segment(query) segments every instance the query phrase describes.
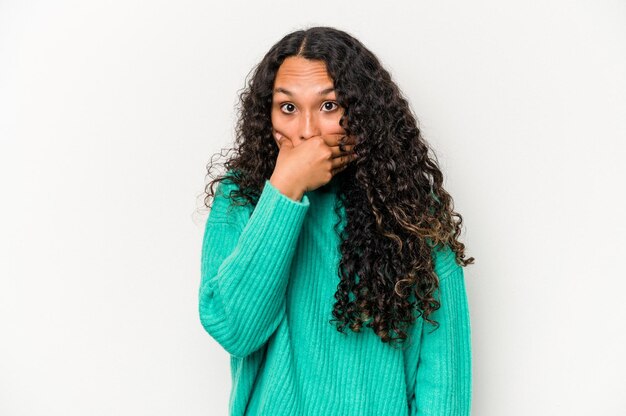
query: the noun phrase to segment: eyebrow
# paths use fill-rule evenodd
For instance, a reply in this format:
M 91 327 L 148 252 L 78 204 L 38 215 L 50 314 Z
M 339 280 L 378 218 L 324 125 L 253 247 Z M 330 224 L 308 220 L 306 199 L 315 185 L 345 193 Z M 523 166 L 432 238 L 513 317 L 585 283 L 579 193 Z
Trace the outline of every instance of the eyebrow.
M 277 87 L 279 88 L 274 89 L 274 93 L 283 93 L 289 96 L 293 96 L 293 93 L 286 89 L 281 87 Z M 318 92 L 318 95 L 326 95 L 335 90 L 334 87 L 329 87 Z

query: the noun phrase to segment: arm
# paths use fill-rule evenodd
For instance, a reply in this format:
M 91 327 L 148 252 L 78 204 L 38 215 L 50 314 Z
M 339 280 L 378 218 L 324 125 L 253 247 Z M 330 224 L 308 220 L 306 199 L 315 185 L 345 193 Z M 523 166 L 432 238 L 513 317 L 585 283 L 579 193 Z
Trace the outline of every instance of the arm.
M 285 296 L 289 275 L 289 270 L 305 215 L 309 207 L 308 196 L 304 195 L 302 201 L 291 200 L 266 180 L 265 184 L 256 206 L 247 220 L 241 207 L 231 206 L 231 210 L 227 211 L 229 201 L 219 193 L 234 185 L 225 186 L 220 182 L 205 228 L 202 246 L 201 271 L 201 283 L 199 293 L 199 315 L 203 328 L 228 352 L 235 357 L 244 357 L 257 350 L 268 340 L 285 315 Z
M 440 278 L 439 299 L 441 307 L 430 316 L 441 324 L 435 331 L 433 326 L 423 320 L 421 342 L 414 394 L 410 399 L 411 416 L 469 416 L 471 409 L 472 383 L 471 336 L 470 317 L 464 279 L 463 268 L 455 263 L 454 254 L 447 246 L 446 249 L 437 253 L 435 270 Z

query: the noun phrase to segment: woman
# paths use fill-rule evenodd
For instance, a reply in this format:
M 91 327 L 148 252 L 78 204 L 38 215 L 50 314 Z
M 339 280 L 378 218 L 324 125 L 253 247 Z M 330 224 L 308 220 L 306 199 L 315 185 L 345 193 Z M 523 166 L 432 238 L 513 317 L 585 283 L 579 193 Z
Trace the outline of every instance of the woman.
M 443 176 L 417 126 L 408 103 L 377 58 L 354 37 L 331 27 L 315 27 L 290 33 L 273 46 L 258 65 L 241 97 L 241 111 L 236 131 L 236 155 L 225 162 L 226 173 L 207 184 L 205 205 L 211 208 L 203 239 L 199 313 L 202 326 L 231 355 L 232 387 L 229 405 L 230 415 L 469 415 L 471 400 L 471 351 L 469 314 L 462 267 L 473 262 L 473 257 L 465 260 L 464 245 L 458 241 L 463 217 L 453 211 L 452 197 L 442 188 Z

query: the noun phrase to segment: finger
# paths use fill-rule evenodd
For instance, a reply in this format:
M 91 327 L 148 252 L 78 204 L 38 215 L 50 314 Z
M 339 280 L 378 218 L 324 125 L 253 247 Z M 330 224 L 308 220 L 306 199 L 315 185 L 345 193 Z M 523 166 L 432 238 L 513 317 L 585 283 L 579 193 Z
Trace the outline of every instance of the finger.
M 336 169 L 331 170 L 332 177 L 339 173 L 346 169 L 347 168 L 347 164 Z
M 331 147 L 332 157 L 332 158 L 341 157 L 341 156 L 350 154 L 354 153 L 354 149 L 355 145 L 347 145 L 343 146 L 344 150 L 342 153 L 341 149 L 337 146 Z
M 336 143 L 334 145 L 338 146 L 340 144 L 348 145 L 349 144 L 355 144 L 356 142 L 356 136 L 352 135 L 340 134 L 335 136 Z
M 275 134 L 276 139 L 280 148 L 286 145 L 286 146 L 290 146 L 293 147 L 292 144 L 293 144 L 289 138 L 276 131 Z
M 356 159 L 356 155 L 353 153 L 349 154 L 346 154 L 332 159 L 331 162 L 331 170 L 337 169 L 341 167 L 346 166 L 352 161 Z
M 343 145 L 354 144 L 356 143 L 356 137 L 352 135 L 347 135 L 344 133 L 338 133 L 334 134 L 322 135 L 317 136 L 323 139 L 327 146 L 332 147 L 337 147 L 341 142 Z
M 336 150 L 335 154 L 341 154 L 342 150 L 344 152 L 351 152 L 356 145 L 356 141 L 355 136 L 341 136 L 337 141 L 337 146 L 333 146 Z

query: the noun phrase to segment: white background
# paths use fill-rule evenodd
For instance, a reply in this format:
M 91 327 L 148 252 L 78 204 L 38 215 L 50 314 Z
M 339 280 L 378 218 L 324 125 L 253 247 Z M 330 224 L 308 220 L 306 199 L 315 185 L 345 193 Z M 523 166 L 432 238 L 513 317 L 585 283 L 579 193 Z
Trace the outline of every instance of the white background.
M 334 26 L 355 35 L 379 57 L 410 101 L 424 134 L 439 156 L 446 183 L 466 226 L 463 240 L 477 264 L 465 268 L 472 323 L 474 395 L 472 415 L 626 415 L 625 219 L 626 61 L 626 4 L 622 1 L 401 1 L 382 6 L 380 1 L 307 2 L 109 1 L 0 1 L 0 399 L 0 415 L 225 415 L 230 391 L 229 355 L 202 329 L 197 312 L 201 241 L 205 216 L 201 211 L 206 165 L 211 155 L 232 144 L 237 96 L 249 71 L 275 42 L 293 30 L 316 25 Z

